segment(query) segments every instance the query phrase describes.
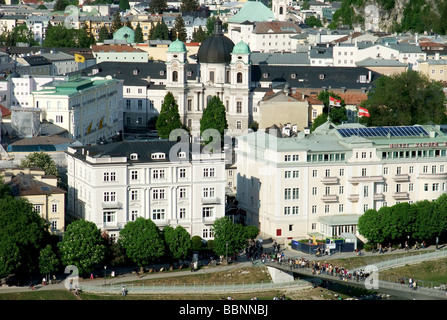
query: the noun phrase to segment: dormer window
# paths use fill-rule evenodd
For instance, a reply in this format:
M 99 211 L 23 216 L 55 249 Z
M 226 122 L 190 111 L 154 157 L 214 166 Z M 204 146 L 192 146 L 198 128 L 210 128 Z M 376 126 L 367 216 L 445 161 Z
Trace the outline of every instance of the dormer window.
M 156 160 L 165 159 L 165 153 L 155 153 L 151 154 L 151 159 Z
M 139 71 L 140 70 L 137 69 L 133 70 L 133 75 L 138 75 Z
M 291 74 L 291 79 L 295 79 L 296 78 L 296 74 L 294 73 Z
M 263 73 L 263 78 L 268 78 L 269 74 L 267 73 Z
M 132 153 L 129 158 L 131 159 L 129 160 L 138 160 L 138 154 L 136 153 Z
M 164 70 L 162 70 L 158 73 L 162 76 L 164 75 Z
M 322 80 L 326 77 L 325 76 L 324 74 L 319 74 L 319 79 Z
M 179 152 L 178 155 L 179 158 L 184 159 L 186 158 L 186 152 Z

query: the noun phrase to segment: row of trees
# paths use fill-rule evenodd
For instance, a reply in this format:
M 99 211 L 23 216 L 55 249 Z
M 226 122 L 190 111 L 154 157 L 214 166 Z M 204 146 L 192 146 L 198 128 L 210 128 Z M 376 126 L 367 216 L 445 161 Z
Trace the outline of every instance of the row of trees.
M 159 137 L 163 139 L 168 139 L 172 130 L 179 129 L 190 130 L 182 124 L 178 109 L 177 103 L 172 93 L 168 92 L 165 96 L 160 113 L 156 122 L 156 127 Z M 227 124 L 225 107 L 219 97 L 213 95 L 209 100 L 200 120 L 200 133 L 202 137 L 204 131 L 208 129 L 217 129 L 221 137 L 221 141 L 223 141 L 225 131 L 228 127 L 228 122 Z M 208 143 L 212 141 L 211 137 L 204 142 Z
M 376 243 L 393 244 L 402 243 L 407 240 L 409 236 L 412 241 L 434 243 L 437 237 L 442 241 L 447 240 L 447 194 L 443 194 L 435 201 L 419 201 L 412 204 L 406 203 L 401 203 L 388 207 L 383 207 L 378 210 L 372 209 L 368 210 L 359 218 L 358 225 L 358 230 L 360 234 L 367 238 L 369 243 Z
M 33 275 L 48 275 L 62 270 L 62 266 L 76 265 L 80 275 L 86 275 L 93 271 L 96 265 L 107 265 L 113 267 L 124 265 L 130 262 L 135 264 L 141 268 L 154 262 L 160 261 L 172 264 L 180 260 L 186 260 L 190 258 L 194 240 L 198 240 L 202 244 L 202 239 L 195 237 L 191 238 L 190 234 L 181 226 L 174 227 L 166 226 L 161 231 L 152 220 L 141 217 L 127 224 L 121 231 L 118 241 L 114 242 L 92 222 L 84 220 L 78 220 L 68 225 L 62 240 L 55 236 L 50 235 L 47 224 L 33 209 L 31 204 L 25 199 L 11 197 L 10 188 L 0 183 L 0 278 L 12 274 L 29 278 Z M 235 224 L 228 218 L 222 218 L 215 221 L 214 225 L 215 239 L 213 243 L 213 250 L 218 255 L 234 254 L 245 248 L 248 239 L 255 238 L 259 232 L 258 228 Z M 196 249 L 202 247 L 195 245 Z

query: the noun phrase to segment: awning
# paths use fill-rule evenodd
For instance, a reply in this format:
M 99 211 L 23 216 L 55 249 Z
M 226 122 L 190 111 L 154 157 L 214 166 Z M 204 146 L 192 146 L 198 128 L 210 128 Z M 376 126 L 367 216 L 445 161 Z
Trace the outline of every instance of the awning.
M 348 225 L 357 225 L 358 221 L 358 220 L 361 215 L 355 214 L 338 214 L 340 215 L 335 215 L 320 217 L 318 218 L 318 222 L 325 225 L 329 226 Z

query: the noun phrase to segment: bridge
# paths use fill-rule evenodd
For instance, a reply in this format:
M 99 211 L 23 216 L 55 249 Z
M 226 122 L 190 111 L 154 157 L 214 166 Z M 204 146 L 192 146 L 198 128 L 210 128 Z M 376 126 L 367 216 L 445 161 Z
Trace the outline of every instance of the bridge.
M 282 271 L 291 274 L 296 275 L 301 279 L 314 279 L 316 278 L 334 283 L 338 283 L 346 286 L 350 286 L 365 289 L 376 292 L 387 294 L 409 300 L 447 300 L 447 294 L 445 290 L 440 290 L 432 288 L 420 287 L 413 289 L 405 284 L 395 283 L 387 281 L 379 280 L 377 276 L 373 273 L 367 277 L 357 279 L 357 277 L 343 278 L 339 275 L 332 275 L 324 272 L 320 273 L 315 273 L 312 268 L 296 266 L 285 262 L 266 262 L 265 265 Z

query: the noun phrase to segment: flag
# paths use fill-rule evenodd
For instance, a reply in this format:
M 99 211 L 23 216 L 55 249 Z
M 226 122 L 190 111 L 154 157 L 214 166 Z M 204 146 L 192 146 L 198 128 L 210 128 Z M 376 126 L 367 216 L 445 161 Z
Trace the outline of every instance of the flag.
M 359 111 L 358 116 L 360 117 L 364 116 L 366 117 L 370 117 L 369 111 L 365 108 L 359 107 Z
M 341 105 L 341 100 L 339 100 L 331 96 L 329 96 L 329 105 L 332 106 L 340 107 Z
M 84 63 L 85 61 L 85 57 L 82 55 L 75 53 L 75 62 Z

